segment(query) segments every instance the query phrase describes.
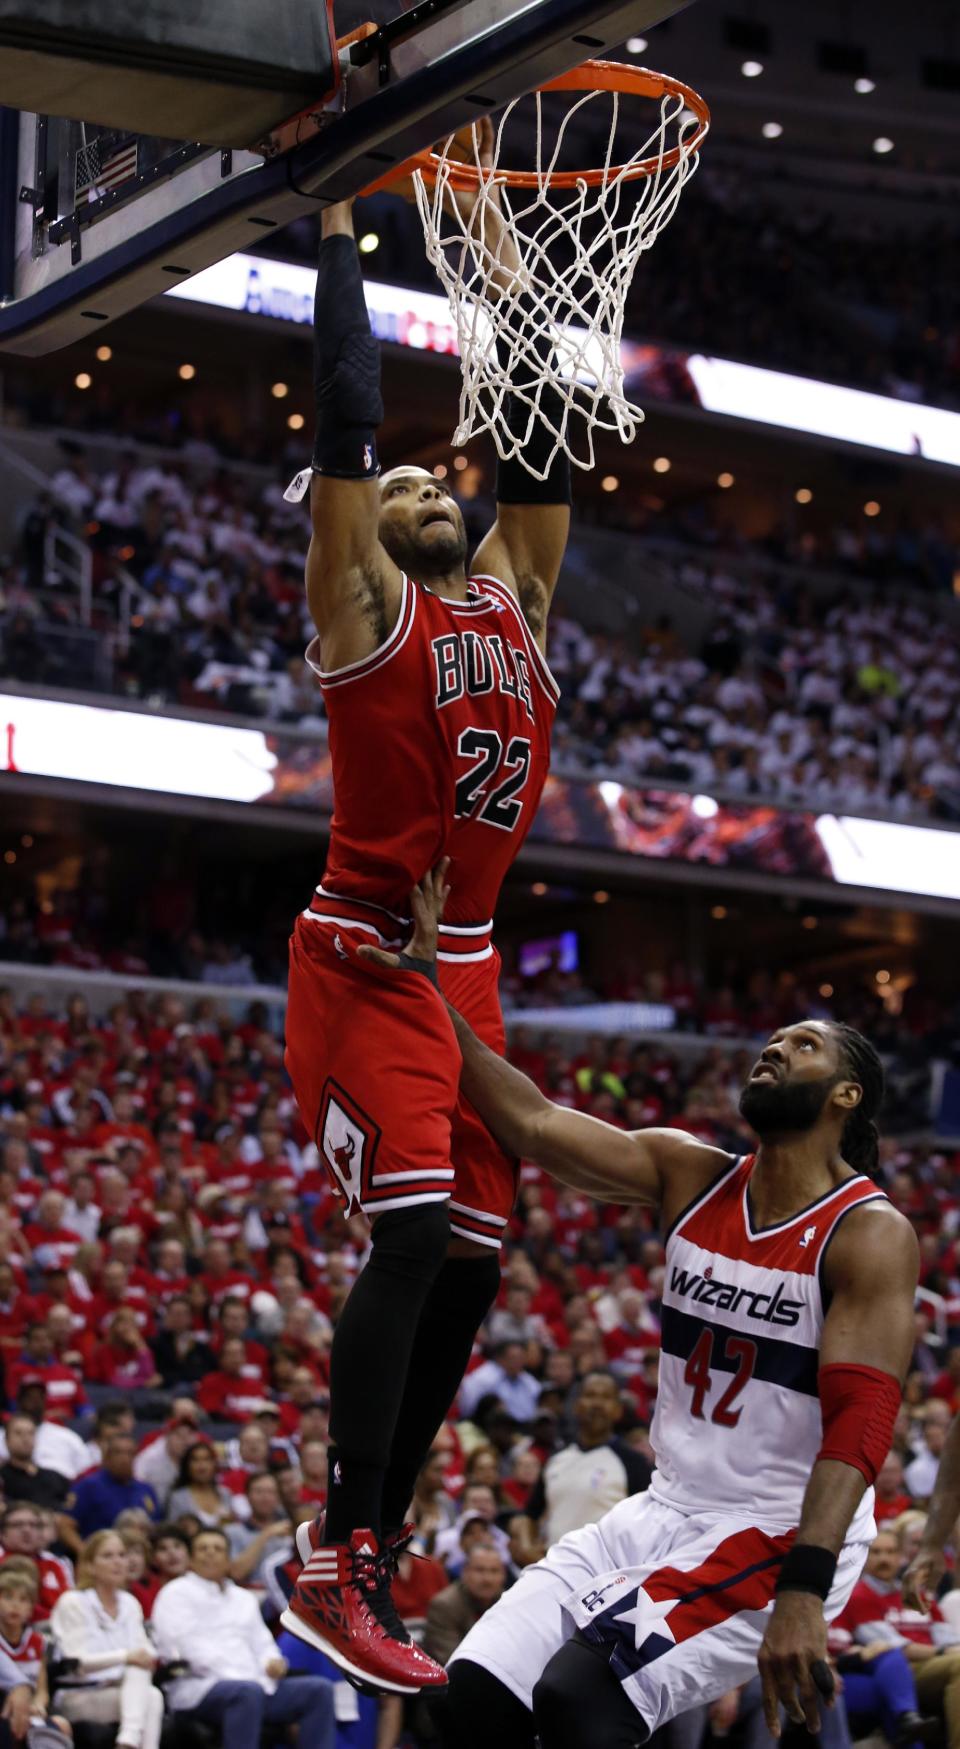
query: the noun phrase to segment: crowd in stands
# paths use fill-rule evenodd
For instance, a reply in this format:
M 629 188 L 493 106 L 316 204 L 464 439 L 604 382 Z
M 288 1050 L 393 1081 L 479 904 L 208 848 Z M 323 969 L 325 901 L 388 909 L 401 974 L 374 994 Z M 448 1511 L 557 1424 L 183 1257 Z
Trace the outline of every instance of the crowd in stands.
M 156 1749 L 164 1715 L 205 1723 L 227 1749 L 256 1744 L 259 1727 L 298 1723 L 303 1749 L 383 1749 L 432 1741 L 426 1712 L 356 1696 L 310 1650 L 277 1629 L 297 1568 L 292 1536 L 325 1500 L 331 1332 L 368 1247 L 364 1218 L 343 1219 L 284 1079 L 280 1044 L 257 1007 L 233 1023 L 202 1002 L 189 1018 L 177 999 L 130 994 L 97 1022 L 80 994 L 62 1010 L 40 996 L 21 1004 L 0 992 L 0 1370 L 0 1677 L 10 1729 L 45 1711 L 81 1744 L 90 1725 L 115 1723 L 129 1749 Z M 416 1539 L 399 1564 L 399 1613 L 435 1656 L 446 1659 L 478 1617 L 554 1537 L 647 1485 L 652 1457 L 649 1430 L 657 1389 L 662 1241 L 647 1210 L 598 1205 L 525 1164 L 505 1250 L 503 1289 L 478 1342 L 454 1414 L 438 1435 L 410 1506 Z M 931 1490 L 947 1425 L 960 1393 L 960 1192 L 956 1158 L 886 1140 L 882 1181 L 919 1232 L 927 1293 L 895 1444 L 878 1485 L 883 1526 L 905 1540 Z M 511 1054 L 551 1097 L 630 1127 L 671 1122 L 738 1153 L 750 1144 L 736 1107 L 746 1059 L 720 1042 L 683 1063 L 656 1047 L 596 1039 L 575 1050 L 517 1030 Z M 751 995 L 753 1017 L 775 1024 L 777 991 L 758 980 Z M 723 1039 L 723 998 L 699 1019 Z M 669 994 L 700 1000 L 678 971 Z M 748 1694 L 726 1698 L 747 1717 Z
M 915 591 L 816 589 L 776 568 L 777 555 L 814 569 L 822 558 L 851 576 L 900 577 L 941 592 L 951 585 L 958 554 L 939 529 L 902 530 L 894 537 L 838 527 L 824 553 L 812 537 L 784 533 L 750 553 L 725 536 L 712 518 L 686 513 L 676 519 L 685 544 L 669 558 L 679 591 L 696 594 L 709 608 L 695 636 L 662 617 L 629 640 L 586 630 L 559 611 L 551 626 L 549 656 L 562 688 L 554 764 L 565 772 L 712 790 L 733 800 L 770 799 L 783 803 L 905 817 L 960 817 L 960 648 L 953 622 Z M 19 554 L 0 583 L 0 675 L 52 685 L 77 685 L 81 669 L 61 634 L 72 610 L 44 596 L 44 532 L 51 516 L 64 516 L 90 543 L 94 561 L 94 598 L 100 612 L 115 605 L 122 571 L 139 585 L 127 648 L 117 650 L 113 688 L 127 696 L 255 716 L 323 734 L 323 695 L 302 659 L 309 632 L 302 588 L 303 514 L 284 503 L 279 482 L 264 488 L 221 470 L 198 486 L 173 464 L 128 460 L 99 477 L 79 451 L 66 454 L 47 498 L 31 507 L 22 528 Z M 492 519 L 492 505 L 459 494 L 473 537 Z
M 699 650 L 689 649 L 668 619 L 646 629 L 641 653 L 556 615 L 550 631 L 550 661 L 563 693 L 554 749 L 554 766 L 575 766 L 631 783 L 663 781 L 737 800 L 764 799 L 812 808 L 898 817 L 960 817 L 960 640 L 937 614 L 917 599 L 826 599 L 808 589 L 753 575 L 739 576 L 734 562 L 689 557 L 678 562 L 678 582 L 713 603 L 712 622 Z

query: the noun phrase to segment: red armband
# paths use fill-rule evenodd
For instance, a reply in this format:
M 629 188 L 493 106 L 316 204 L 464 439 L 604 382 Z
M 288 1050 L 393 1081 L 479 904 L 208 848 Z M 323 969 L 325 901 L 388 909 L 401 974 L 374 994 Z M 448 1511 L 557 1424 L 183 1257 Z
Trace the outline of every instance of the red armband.
M 857 1468 L 871 1486 L 891 1446 L 895 1422 L 902 1400 L 901 1384 L 891 1375 L 874 1367 L 837 1363 L 820 1367 L 818 1378 L 824 1436 L 817 1458 L 842 1462 Z

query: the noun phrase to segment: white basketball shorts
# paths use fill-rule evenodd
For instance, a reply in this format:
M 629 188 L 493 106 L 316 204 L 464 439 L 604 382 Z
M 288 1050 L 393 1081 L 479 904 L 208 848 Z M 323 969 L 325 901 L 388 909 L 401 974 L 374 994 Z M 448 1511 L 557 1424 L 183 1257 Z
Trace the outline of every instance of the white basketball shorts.
M 695 1705 L 709 1702 L 753 1677 L 782 1558 L 793 1539 L 793 1531 L 762 1530 L 747 1520 L 718 1514 L 688 1515 L 643 1493 L 621 1503 L 597 1522 L 565 1535 L 540 1562 L 524 1570 L 518 1582 L 477 1623 L 449 1660 L 468 1659 L 485 1668 L 530 1708 L 534 1686 L 551 1658 L 578 1628 L 588 1640 L 610 1650 L 610 1666 L 651 1731 Z M 843 1610 L 866 1559 L 868 1540 L 844 1546 L 825 1613 L 829 1621 Z

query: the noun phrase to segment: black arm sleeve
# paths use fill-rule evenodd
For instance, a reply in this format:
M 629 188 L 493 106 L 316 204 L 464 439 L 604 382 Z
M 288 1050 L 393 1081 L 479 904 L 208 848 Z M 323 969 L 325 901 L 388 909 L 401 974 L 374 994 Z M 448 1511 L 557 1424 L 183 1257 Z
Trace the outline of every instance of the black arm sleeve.
M 339 478 L 368 479 L 380 473 L 374 433 L 385 415 L 380 390 L 380 360 L 378 344 L 371 331 L 356 243 L 351 236 L 337 235 L 324 239 L 320 246 L 314 308 L 314 374 L 317 420 L 312 464 L 314 471 Z

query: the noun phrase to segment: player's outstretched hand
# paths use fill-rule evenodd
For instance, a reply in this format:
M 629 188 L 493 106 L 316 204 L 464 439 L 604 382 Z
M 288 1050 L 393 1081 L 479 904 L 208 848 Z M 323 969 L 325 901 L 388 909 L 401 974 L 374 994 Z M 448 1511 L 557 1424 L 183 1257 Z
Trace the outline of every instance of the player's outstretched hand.
M 804 1723 L 812 1734 L 818 1732 L 820 1727 L 820 1704 L 831 1699 L 823 1673 L 827 1666 L 827 1633 L 822 1601 L 814 1595 L 798 1591 L 784 1591 L 777 1598 L 758 1657 L 765 1719 L 771 1735 L 778 1739 L 781 1733 L 779 1710 L 781 1704 L 791 1722 Z
M 946 1565 L 942 1549 L 921 1543 L 917 1553 L 907 1568 L 902 1581 L 902 1594 L 905 1607 L 927 1614 L 935 1598 L 937 1588 L 944 1574 Z
M 450 857 L 445 857 L 411 892 L 411 907 L 414 924 L 414 932 L 401 955 L 370 946 L 362 946 L 357 950 L 359 957 L 388 968 L 404 970 L 421 970 L 428 965 L 432 967 L 436 964 L 439 926 L 450 889 L 446 879 L 450 864 Z

